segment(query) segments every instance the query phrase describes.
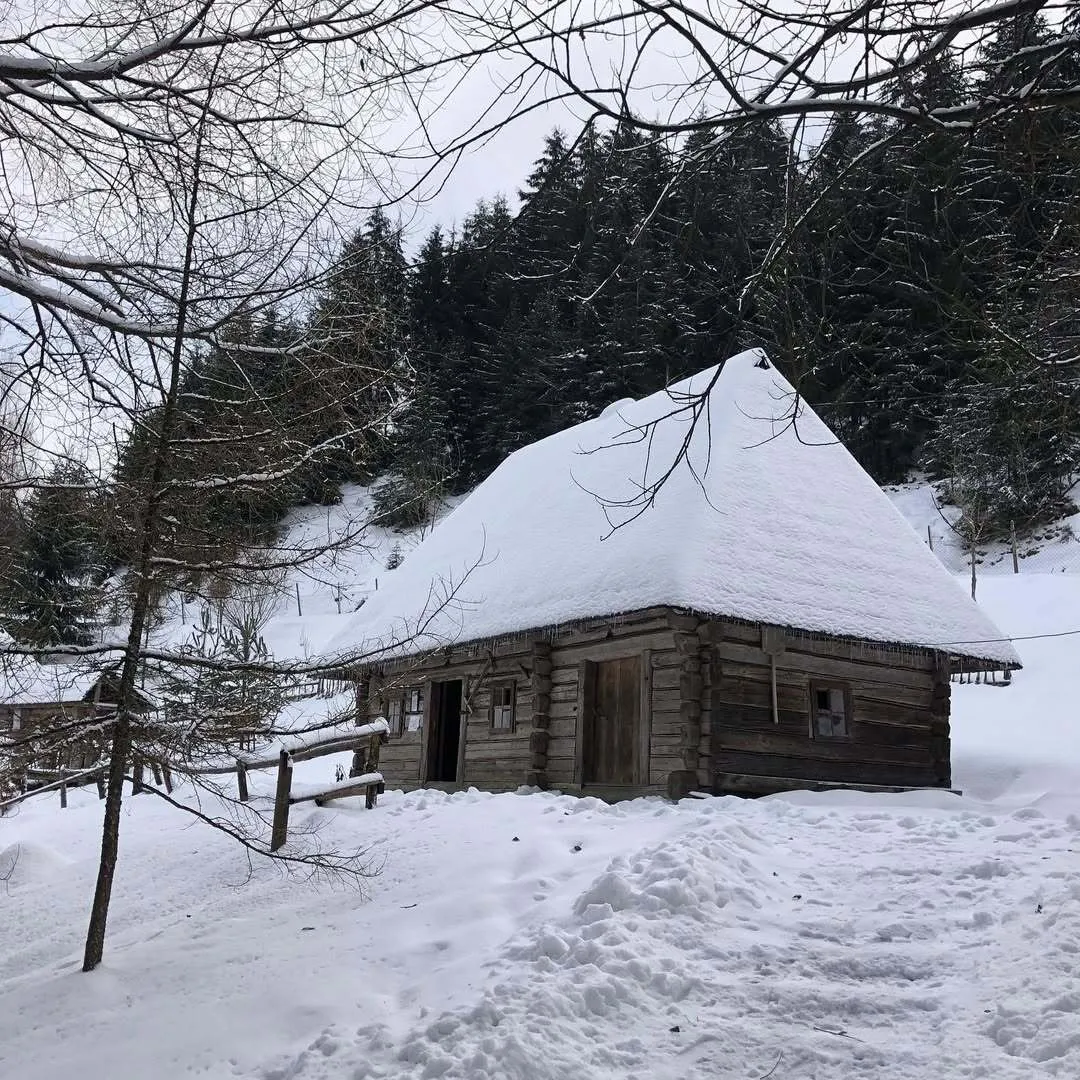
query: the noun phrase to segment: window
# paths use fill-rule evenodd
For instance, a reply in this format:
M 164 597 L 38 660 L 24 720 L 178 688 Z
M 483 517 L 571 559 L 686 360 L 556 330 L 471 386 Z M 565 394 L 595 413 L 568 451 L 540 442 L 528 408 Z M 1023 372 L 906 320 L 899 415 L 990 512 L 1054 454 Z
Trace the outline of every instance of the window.
M 388 700 L 387 705 L 387 718 L 390 735 L 402 735 L 404 728 L 403 719 L 404 715 L 403 708 L 404 703 L 402 697 L 393 697 Z
M 11 731 L 20 731 L 22 727 L 21 711 L 18 707 L 12 710 Z
M 494 683 L 491 690 L 491 726 L 494 731 L 513 731 L 515 722 L 516 682 Z
M 813 724 L 812 733 L 815 737 L 842 737 L 850 734 L 849 715 L 849 690 L 844 686 L 833 685 L 829 686 L 816 685 L 811 687 Z
M 401 735 L 407 732 L 416 732 L 421 729 L 423 718 L 423 692 L 421 688 L 407 688 L 396 692 L 386 699 L 386 714 L 390 735 Z
M 423 721 L 423 690 L 418 688 L 412 688 L 405 691 L 405 729 L 409 732 L 416 732 L 421 729 Z

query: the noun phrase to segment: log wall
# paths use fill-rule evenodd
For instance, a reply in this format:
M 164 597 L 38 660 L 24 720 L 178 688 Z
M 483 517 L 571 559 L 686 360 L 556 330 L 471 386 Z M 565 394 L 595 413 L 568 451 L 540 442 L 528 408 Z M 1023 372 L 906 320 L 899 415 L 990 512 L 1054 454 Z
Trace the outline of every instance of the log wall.
M 713 727 L 710 768 L 716 788 L 745 791 L 754 787 L 743 778 L 759 776 L 895 787 L 949 786 L 948 697 L 947 667 L 929 650 L 893 650 L 886 647 L 790 634 L 782 634 L 783 650 L 776 658 L 776 705 L 779 722 L 774 722 L 770 658 L 763 648 L 761 627 L 715 621 L 710 625 L 711 659 L 709 698 Z M 849 687 L 851 716 L 848 736 L 823 738 L 811 734 L 811 686 L 816 682 Z
M 579 738 L 585 699 L 582 677 L 587 663 L 634 655 L 642 659 L 643 715 L 641 789 L 678 798 L 693 790 L 774 791 L 801 781 L 901 787 L 950 785 L 948 659 L 927 650 L 906 650 L 799 634 L 758 626 L 656 609 L 623 620 L 594 620 L 568 627 L 450 650 L 393 665 L 372 676 L 362 715 L 373 716 L 384 710 L 384 688 L 423 685 L 429 695 L 431 680 L 464 679 L 463 766 L 457 784 L 503 791 L 523 785 L 581 791 Z M 811 734 L 811 685 L 816 681 L 850 688 L 850 734 L 822 739 Z M 415 787 L 422 781 L 423 734 L 416 732 L 392 737 L 382 750 L 382 772 L 391 786 Z M 514 731 L 491 730 L 491 684 L 512 677 L 517 683 Z M 774 722 L 770 656 L 765 647 L 776 654 L 776 706 L 779 722 Z

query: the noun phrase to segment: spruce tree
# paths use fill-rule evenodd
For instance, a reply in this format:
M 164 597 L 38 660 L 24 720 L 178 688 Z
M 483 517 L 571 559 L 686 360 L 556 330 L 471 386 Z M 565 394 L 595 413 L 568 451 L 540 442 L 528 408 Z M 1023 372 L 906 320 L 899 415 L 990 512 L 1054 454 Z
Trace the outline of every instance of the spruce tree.
M 35 489 L 26 503 L 21 545 L 6 599 L 7 629 L 20 643 L 42 648 L 64 645 L 83 645 L 92 642 L 103 571 L 96 486 L 87 470 L 76 463 L 62 462 L 54 467 L 45 486 Z

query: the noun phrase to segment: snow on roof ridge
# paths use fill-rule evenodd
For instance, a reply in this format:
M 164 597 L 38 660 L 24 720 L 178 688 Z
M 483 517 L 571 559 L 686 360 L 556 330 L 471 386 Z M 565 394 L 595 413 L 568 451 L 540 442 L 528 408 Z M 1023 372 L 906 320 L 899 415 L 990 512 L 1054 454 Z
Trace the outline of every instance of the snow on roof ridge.
M 1002 635 L 922 543 L 893 504 L 759 349 L 751 349 L 660 391 L 536 442 L 513 453 L 429 534 L 331 644 L 340 653 L 383 647 L 397 654 L 661 605 L 889 644 L 938 646 L 946 642 L 986 641 L 949 650 L 999 664 L 1018 664 L 1018 656 Z M 432 585 L 458 581 L 461 589 L 444 611 L 432 612 Z M 423 624 L 423 637 L 404 646 L 391 644 Z M 683 448 L 686 458 L 666 476 Z

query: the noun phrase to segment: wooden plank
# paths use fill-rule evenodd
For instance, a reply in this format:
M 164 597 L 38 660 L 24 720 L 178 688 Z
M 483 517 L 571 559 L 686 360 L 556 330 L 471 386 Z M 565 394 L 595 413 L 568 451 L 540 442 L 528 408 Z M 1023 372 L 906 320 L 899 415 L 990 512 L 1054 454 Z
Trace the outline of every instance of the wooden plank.
M 710 687 L 710 699 L 713 709 L 720 711 L 727 705 L 738 706 L 746 705 L 772 709 L 771 686 L 766 669 L 764 679 L 751 679 L 722 676 L 715 680 Z M 797 682 L 790 680 L 781 680 L 778 676 L 776 705 L 780 711 L 808 713 L 809 709 L 809 680 L 805 677 Z
M 718 772 L 713 777 L 714 790 L 719 793 L 765 795 L 794 790 L 805 790 L 824 791 L 842 789 L 884 793 L 896 793 L 932 787 L 938 790 L 948 790 L 955 794 L 961 794 L 954 789 L 942 788 L 937 785 L 879 784 L 839 781 L 815 781 L 801 778 Z
M 423 717 L 420 735 L 419 779 L 422 784 L 429 779 L 429 765 L 431 750 L 430 744 L 434 705 L 433 700 L 433 681 L 429 679 L 423 683 Z
M 654 666 L 652 670 L 652 685 L 654 691 L 669 690 L 678 690 L 680 686 L 681 674 L 679 665 L 675 665 L 658 668 Z
M 573 782 L 580 783 L 582 778 L 585 747 L 585 718 L 589 705 L 589 698 L 593 689 L 595 663 L 587 659 L 579 662 L 578 675 L 578 697 L 576 711 Z
M 460 779 L 464 777 L 464 769 L 468 739 L 468 724 L 466 718 L 463 714 L 465 686 L 461 683 L 457 721 L 458 743 L 455 770 L 455 778 Z M 485 717 L 488 710 L 485 708 Z
M 639 655 L 598 662 L 595 669 L 594 683 L 595 689 L 585 721 L 585 743 L 583 761 L 583 783 L 630 785 L 636 782 L 636 761 L 638 748 L 642 691 L 641 661 Z
M 572 704 L 576 702 L 577 696 L 577 682 L 576 679 L 572 682 L 568 682 L 552 686 L 550 694 L 552 705 L 569 703 Z
M 549 716 L 552 721 L 559 719 L 568 719 L 574 722 L 579 714 L 579 705 L 580 689 L 575 688 L 575 696 L 572 702 L 553 701 L 549 712 Z
M 369 773 L 364 776 L 355 778 L 354 783 L 343 785 L 338 785 L 330 789 L 314 793 L 289 797 L 289 803 L 293 805 L 313 800 L 320 807 L 333 800 L 343 798 L 364 795 L 366 800 L 370 795 L 370 789 L 378 787 L 378 783 L 373 783 Z
M 928 649 L 898 649 L 879 643 L 815 636 L 784 628 L 786 651 L 885 664 L 892 667 L 907 667 L 926 671 L 933 667 L 933 651 Z M 724 620 L 715 620 L 710 626 L 713 641 L 728 640 L 738 643 L 756 644 L 761 641 L 762 626 L 758 624 L 745 624 Z
M 726 729 L 718 733 L 713 752 L 745 751 L 801 757 L 816 760 L 829 760 L 862 763 L 928 766 L 933 762 L 928 739 L 924 745 L 887 746 L 869 744 L 856 739 L 823 739 L 774 731 L 738 731 Z
M 714 768 L 719 772 L 788 777 L 818 781 L 846 781 L 850 782 L 908 786 L 935 786 L 935 774 L 932 765 L 899 765 L 874 762 L 845 761 L 813 759 L 798 755 L 767 754 L 714 748 L 713 755 Z
M 932 675 L 928 672 L 889 667 L 880 664 L 800 654 L 796 666 L 790 654 L 785 654 L 784 663 L 778 667 L 778 679 L 783 671 L 795 671 L 821 677 L 850 681 L 857 679 L 865 682 L 921 688 L 932 684 Z M 724 671 L 728 661 L 768 669 L 768 659 L 765 653 L 759 648 L 724 641 L 714 645 L 716 653 L 724 664 Z
M 651 754 L 651 722 L 653 699 L 652 650 L 647 649 L 641 652 L 639 690 L 640 698 L 638 710 L 637 731 L 638 742 L 636 749 L 633 775 L 636 784 L 645 784 L 649 782 Z
M 639 656 L 643 649 L 671 649 L 673 640 L 671 631 L 660 631 L 649 633 L 630 635 L 625 638 L 599 639 L 595 642 L 579 643 L 559 643 L 552 655 L 556 667 L 584 660 L 599 661 L 628 658 L 630 656 Z
M 270 848 L 271 852 L 279 850 L 286 842 L 289 816 L 289 799 L 291 787 L 292 769 L 287 751 L 281 750 L 279 760 Z

